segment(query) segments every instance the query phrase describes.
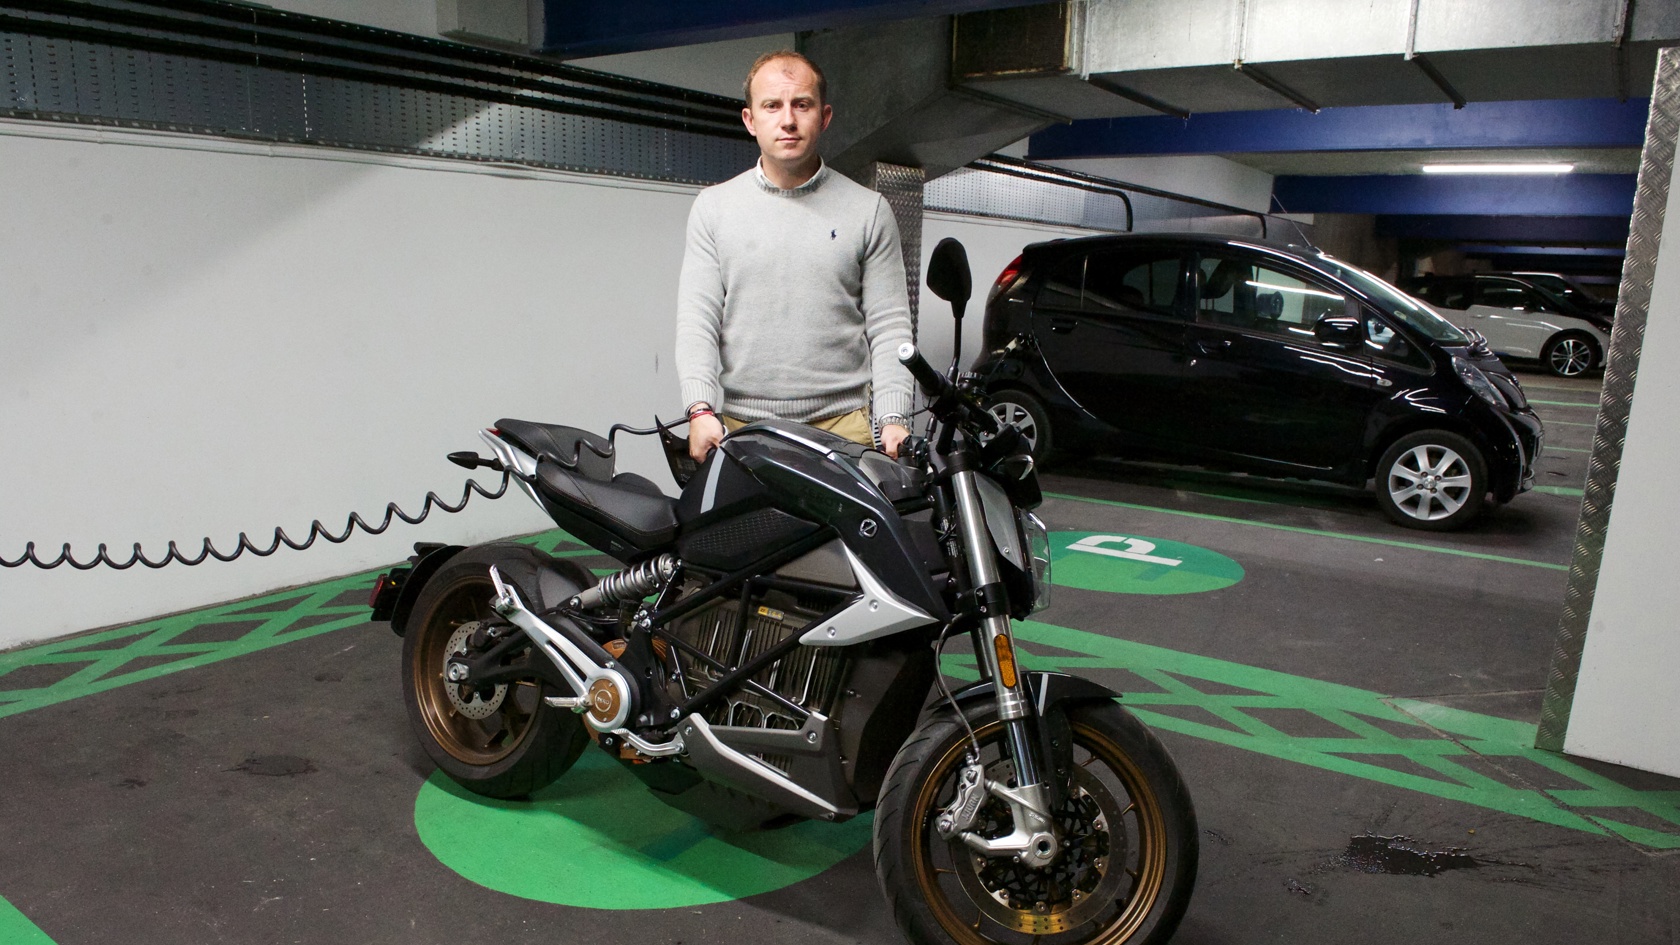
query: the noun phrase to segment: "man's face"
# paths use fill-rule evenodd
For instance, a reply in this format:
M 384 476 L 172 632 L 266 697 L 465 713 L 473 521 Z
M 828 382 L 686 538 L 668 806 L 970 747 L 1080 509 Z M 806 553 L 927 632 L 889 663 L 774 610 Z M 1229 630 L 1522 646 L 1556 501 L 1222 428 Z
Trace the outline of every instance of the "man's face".
M 795 170 L 816 159 L 816 142 L 832 117 L 832 108 L 821 102 L 818 95 L 816 74 L 799 60 L 779 59 L 764 64 L 752 78 L 750 105 L 742 111 L 743 122 L 757 140 L 764 158 L 788 170 Z

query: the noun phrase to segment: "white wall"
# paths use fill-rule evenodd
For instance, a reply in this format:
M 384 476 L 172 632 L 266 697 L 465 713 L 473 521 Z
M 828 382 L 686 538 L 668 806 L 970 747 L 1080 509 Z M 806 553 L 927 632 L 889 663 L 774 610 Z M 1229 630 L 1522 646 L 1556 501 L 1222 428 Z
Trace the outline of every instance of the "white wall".
M 478 448 L 477 431 L 505 415 L 604 430 L 615 420 L 640 424 L 679 409 L 671 364 L 673 308 L 685 219 L 695 188 L 317 149 L 260 146 L 174 136 L 0 121 L 0 220 L 0 496 L 0 556 L 15 560 L 32 539 L 48 557 L 65 541 L 86 561 L 103 541 L 123 561 L 136 541 L 156 560 L 174 539 L 193 554 L 204 536 L 230 551 L 243 530 L 266 547 L 276 524 L 301 539 L 315 518 L 337 533 L 352 510 L 376 521 L 389 500 L 416 512 L 428 490 L 455 502 L 467 473 L 444 460 L 446 452 Z M 153 570 L 0 569 L 0 648 L 216 603 L 395 562 L 419 540 L 469 542 L 549 528 L 542 512 L 517 492 L 494 503 L 475 498 L 465 512 L 305 551 Z M 1080 232 L 937 214 L 926 220 L 924 256 L 947 234 L 964 240 L 976 275 L 963 364 L 978 351 L 983 297 L 998 272 L 1026 243 Z M 934 364 L 950 363 L 949 310 L 925 291 L 924 341 Z M 670 483 L 651 442 L 632 441 L 619 465 Z
M 447 452 L 478 447 L 477 430 L 506 415 L 604 430 L 613 421 L 643 422 L 679 409 L 670 360 L 677 263 L 693 189 L 555 174 L 484 173 L 470 164 L 369 162 L 346 152 L 249 146 L 119 132 L 86 132 L 79 141 L 45 137 L 74 129 L 0 123 L 0 363 L 0 556 L 14 560 L 31 539 L 53 552 L 66 540 L 85 559 L 104 541 L 124 560 L 136 540 L 158 558 L 172 538 L 193 552 L 204 535 L 230 550 L 243 529 L 265 544 L 276 524 L 300 539 L 316 517 L 337 532 L 352 509 L 374 520 L 391 499 L 414 512 L 429 489 L 455 501 L 467 472 L 444 461 Z M 467 512 L 311 550 L 153 571 L 0 569 L 0 647 L 203 605 L 393 562 L 416 540 L 467 541 L 540 530 L 550 523 L 518 493 L 491 504 L 475 498 Z M 655 449 L 628 456 L 629 467 L 669 483 Z
M 1179 155 L 1166 157 L 1137 157 L 1052 160 L 1045 163 L 1088 174 L 1234 206 L 1258 212 L 1269 212 L 1274 175 L 1215 155 Z
M 1680 409 L 1680 344 L 1680 189 L 1671 185 L 1633 399 L 1602 562 L 1565 743 L 1569 753 L 1680 777 L 1680 634 L 1673 615 L 1680 613 L 1680 582 L 1675 581 L 1672 554 L 1676 534 L 1680 534 L 1680 504 L 1675 503 L 1674 470 L 1680 467 L 1680 439 L 1672 435 L 1673 418 Z

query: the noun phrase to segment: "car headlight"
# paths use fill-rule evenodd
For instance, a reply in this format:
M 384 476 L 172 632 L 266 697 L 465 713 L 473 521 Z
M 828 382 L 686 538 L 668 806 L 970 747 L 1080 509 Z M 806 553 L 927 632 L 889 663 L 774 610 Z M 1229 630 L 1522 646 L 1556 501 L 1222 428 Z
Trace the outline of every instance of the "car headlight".
M 1018 511 L 1022 532 L 1025 538 L 1030 560 L 1033 584 L 1033 600 L 1030 613 L 1036 613 L 1048 607 L 1051 601 L 1051 557 L 1047 525 L 1034 514 L 1024 511 Z
M 1510 410 L 1510 405 L 1488 378 L 1479 368 L 1460 358 L 1455 357 L 1452 362 L 1458 374 L 1470 389 L 1492 406 Z

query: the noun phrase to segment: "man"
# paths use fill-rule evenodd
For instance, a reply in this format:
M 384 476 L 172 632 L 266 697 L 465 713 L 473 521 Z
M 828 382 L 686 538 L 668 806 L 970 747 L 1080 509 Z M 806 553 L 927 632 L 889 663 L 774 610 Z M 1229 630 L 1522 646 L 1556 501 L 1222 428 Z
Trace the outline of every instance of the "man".
M 748 74 L 743 120 L 762 152 L 755 168 L 700 193 L 691 209 L 678 301 L 675 363 L 689 419 L 689 452 L 701 462 L 729 430 L 768 416 L 806 422 L 867 445 L 878 429 L 881 448 L 894 457 L 908 430 L 913 381 L 895 356 L 900 343 L 912 340 L 906 286 L 896 223 L 884 198 L 826 167 L 816 145 L 833 116 L 821 70 L 799 53 L 783 51 L 761 56 Z

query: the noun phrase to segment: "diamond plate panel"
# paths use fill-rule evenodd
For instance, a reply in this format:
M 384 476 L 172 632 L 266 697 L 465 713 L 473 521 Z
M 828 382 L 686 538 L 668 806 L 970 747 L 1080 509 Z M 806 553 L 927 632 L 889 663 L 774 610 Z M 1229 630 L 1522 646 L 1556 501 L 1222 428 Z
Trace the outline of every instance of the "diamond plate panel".
M 883 196 L 893 213 L 899 229 L 907 283 L 907 290 L 912 323 L 912 338 L 918 340 L 920 268 L 925 171 L 920 168 L 877 162 L 870 166 L 865 184 Z
M 1629 417 L 1674 166 L 1677 132 L 1680 127 L 1680 47 L 1660 51 L 1635 198 L 1635 202 L 1589 467 L 1564 605 L 1551 661 L 1536 747 L 1562 752 L 1567 730 L 1597 584 Z

